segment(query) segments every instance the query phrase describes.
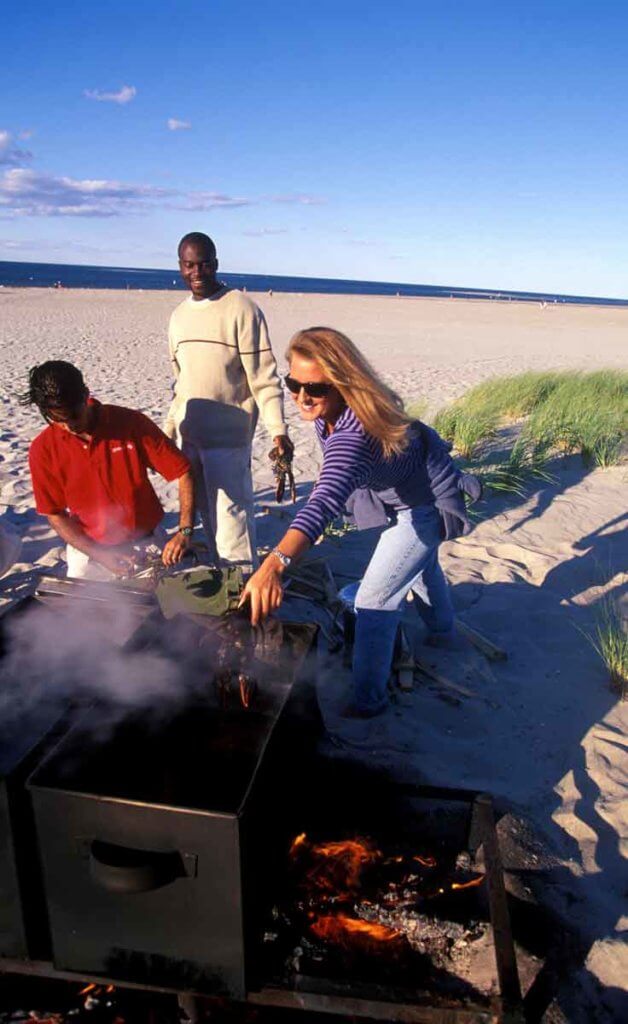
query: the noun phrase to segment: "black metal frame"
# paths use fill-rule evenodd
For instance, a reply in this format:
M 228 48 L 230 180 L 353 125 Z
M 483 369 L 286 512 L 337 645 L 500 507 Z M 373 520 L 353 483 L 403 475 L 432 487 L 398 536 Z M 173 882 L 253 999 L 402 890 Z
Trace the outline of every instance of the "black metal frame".
M 499 987 L 499 999 L 490 1007 L 475 1005 L 430 1005 L 391 1001 L 369 995 L 365 989 L 320 979 L 296 977 L 292 986 L 266 985 L 247 992 L 246 1003 L 268 1008 L 301 1009 L 314 1013 L 344 1015 L 357 1019 L 415 1024 L 521 1024 L 524 1020 L 522 999 L 491 796 L 466 790 L 400 785 L 395 789 L 399 794 L 439 800 L 470 803 L 469 851 L 475 853 L 481 847 L 483 852 Z M 59 970 L 50 961 L 29 961 L 1 959 L 0 971 L 43 978 L 101 984 L 115 983 L 118 987 L 158 994 L 182 995 L 181 990 L 171 987 L 142 984 L 102 976 Z M 207 994 L 189 992 L 185 995 L 208 999 Z
M 256 1006 L 301 1009 L 316 1013 L 337 1014 L 372 1020 L 412 1022 L 418 1024 L 515 1024 L 524 1020 L 520 986 L 492 802 L 490 795 L 461 789 L 393 784 L 394 793 L 403 796 L 467 803 L 470 811 L 467 847 L 473 854 L 482 846 L 487 884 L 489 911 L 493 934 L 499 989 L 498 1006 L 436 1006 L 384 1000 L 363 990 L 322 979 L 296 977 L 292 986 L 260 984 L 246 989 L 246 1002 Z M 0 972 L 56 980 L 102 984 L 114 983 L 117 987 L 157 994 L 183 995 L 180 989 L 164 985 L 148 984 L 93 974 L 58 969 L 47 959 L 0 958 Z M 303 709 L 302 721 L 308 723 L 306 738 L 294 724 L 285 730 L 295 753 L 303 753 L 304 739 L 309 741 L 318 730 L 311 727 L 318 713 L 310 687 L 305 689 L 300 699 L 309 705 Z M 66 593 L 62 587 L 54 595 L 55 600 Z M 198 992 L 199 998 L 208 999 L 208 995 Z M 137 594 L 139 603 L 146 598 Z

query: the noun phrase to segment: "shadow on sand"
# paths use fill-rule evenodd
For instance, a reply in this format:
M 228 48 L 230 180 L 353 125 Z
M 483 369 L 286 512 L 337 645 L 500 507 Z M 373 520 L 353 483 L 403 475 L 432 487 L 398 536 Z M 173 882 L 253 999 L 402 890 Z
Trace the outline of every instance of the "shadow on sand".
M 381 767 L 401 780 L 491 791 L 503 816 L 505 830 L 513 818 L 529 822 L 547 856 L 512 864 L 547 913 L 545 964 L 525 997 L 529 1021 L 540 1021 L 552 1002 L 570 1022 L 628 1018 L 628 993 L 610 984 L 603 991 L 586 963 L 595 943 L 621 941 L 616 928 L 625 909 L 626 862 L 621 849 L 619 799 L 622 756 L 628 756 L 628 746 L 618 718 L 622 707 L 607 684 L 605 670 L 586 636 L 594 631 L 600 598 L 589 592 L 586 605 L 577 599 L 591 588 L 604 586 L 606 595 L 625 602 L 628 584 L 618 572 L 628 566 L 628 533 L 620 529 L 628 514 L 613 517 L 572 544 L 573 556 L 553 566 L 537 586 L 520 577 L 508 582 L 471 582 L 452 587 L 456 605 L 469 611 L 470 623 L 496 639 L 519 624 L 508 662 L 492 667 L 474 649 L 433 654 L 437 668 L 475 690 L 478 699 L 456 699 L 435 686 L 421 684 L 412 695 L 401 694 L 383 722 L 349 723 L 338 717 L 339 659 L 327 658 L 318 687 L 327 728 L 350 756 Z M 337 547 L 321 550 L 341 576 L 369 560 L 365 539 L 350 533 Z M 585 474 L 571 472 L 536 503 L 540 514 Z M 425 658 L 422 628 L 417 624 L 412 641 Z M 521 921 L 528 916 L 524 901 L 518 910 Z

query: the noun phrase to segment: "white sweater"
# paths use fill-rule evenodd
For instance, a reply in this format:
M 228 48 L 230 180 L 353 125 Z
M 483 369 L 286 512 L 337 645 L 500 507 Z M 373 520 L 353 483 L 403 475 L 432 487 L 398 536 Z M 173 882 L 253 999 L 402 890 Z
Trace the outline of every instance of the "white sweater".
M 169 437 L 177 436 L 200 447 L 238 447 L 250 444 L 259 412 L 271 438 L 286 433 L 283 411 L 283 394 L 263 312 L 240 291 L 224 286 L 209 298 L 198 301 L 189 296 L 172 313 L 169 328 L 169 349 L 175 380 L 173 400 L 166 419 L 165 430 Z

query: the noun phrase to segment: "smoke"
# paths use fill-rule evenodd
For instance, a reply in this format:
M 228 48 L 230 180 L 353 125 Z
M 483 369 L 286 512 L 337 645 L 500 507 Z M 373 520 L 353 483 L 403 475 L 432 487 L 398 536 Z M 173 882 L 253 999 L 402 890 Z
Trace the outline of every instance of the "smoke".
M 176 626 L 164 633 L 163 621 L 150 628 L 151 618 L 117 592 L 113 602 L 102 603 L 86 599 L 51 598 L 48 603 L 34 602 L 24 609 L 5 617 L 3 624 L 5 656 L 2 662 L 2 686 L 0 690 L 0 722 L 5 732 L 43 705 L 97 704 L 97 713 L 92 716 L 99 734 L 109 734 L 111 727 L 129 715 L 141 712 L 149 726 L 158 724 L 194 698 L 216 703 L 213 681 L 213 668 L 217 655 L 217 643 L 199 643 L 197 631 Z

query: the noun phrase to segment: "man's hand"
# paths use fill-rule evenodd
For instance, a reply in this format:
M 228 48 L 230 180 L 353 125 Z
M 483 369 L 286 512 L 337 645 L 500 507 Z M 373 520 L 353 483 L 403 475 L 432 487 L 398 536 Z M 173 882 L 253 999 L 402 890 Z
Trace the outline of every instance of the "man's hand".
M 164 547 L 162 553 L 162 560 L 164 565 L 168 566 L 176 564 L 183 558 L 190 545 L 190 539 L 178 531 L 174 536 L 170 538 Z
M 275 557 L 271 553 L 256 572 L 250 577 L 245 586 L 239 602 L 239 608 L 245 604 L 248 599 L 250 603 L 251 623 L 255 627 L 282 604 L 283 592 L 281 584 L 281 566 Z
M 290 460 L 293 456 L 294 452 L 294 446 L 287 433 L 283 435 L 280 435 L 273 438 L 273 444 L 278 450 L 280 455 L 286 455 Z
M 90 558 L 97 562 L 117 577 L 124 577 L 129 575 L 136 570 L 135 560 L 132 555 L 123 553 L 100 545 L 98 548 L 90 553 Z

